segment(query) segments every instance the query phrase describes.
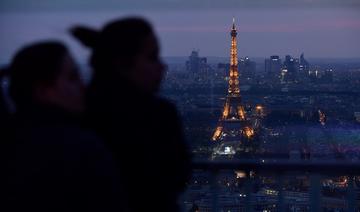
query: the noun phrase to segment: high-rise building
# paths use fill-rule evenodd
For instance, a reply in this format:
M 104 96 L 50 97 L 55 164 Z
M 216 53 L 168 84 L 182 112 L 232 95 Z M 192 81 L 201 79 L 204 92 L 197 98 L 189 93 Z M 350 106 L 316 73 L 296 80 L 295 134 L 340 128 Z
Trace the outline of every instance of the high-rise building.
M 276 55 L 272 55 L 274 56 L 270 56 L 270 59 L 266 59 L 265 62 L 265 72 L 268 78 L 273 79 L 278 78 L 280 74 L 282 65 L 280 57 Z
M 191 53 L 190 57 L 189 55 L 189 59 L 186 63 L 186 68 L 190 73 L 194 74 L 198 74 L 204 70 L 202 69 L 205 69 L 207 65 L 207 58 L 205 57 L 199 57 L 199 52 L 194 50 Z
M 256 64 L 255 62 L 250 60 L 249 57 L 244 57 L 246 58 L 241 58 L 239 64 L 239 70 L 240 78 L 246 80 L 254 79 L 255 75 L 256 68 Z
M 298 60 L 293 58 L 289 55 L 286 55 L 285 60 L 283 64 L 283 66 L 281 70 L 281 78 L 282 82 L 293 82 L 297 80 L 299 68 L 299 62 Z
M 304 57 L 304 53 L 302 53 L 300 57 L 299 70 L 300 73 L 306 73 L 306 74 L 308 73 L 310 68 L 310 64 L 308 62 Z
M 214 79 L 215 81 L 223 83 L 227 78 L 226 76 L 228 71 L 230 68 L 230 64 L 228 63 L 218 63 L 216 71 L 214 75 Z
M 191 53 L 191 54 L 188 61 L 186 61 L 186 68 L 188 72 L 191 79 L 197 81 L 208 81 L 210 76 L 209 69 L 210 69 L 207 63 L 207 58 L 205 57 L 199 57 L 199 52 L 194 50 Z
M 310 66 L 309 62 L 304 58 L 304 53 L 302 53 L 300 57 L 299 64 L 299 77 L 301 80 L 305 80 L 309 78 Z

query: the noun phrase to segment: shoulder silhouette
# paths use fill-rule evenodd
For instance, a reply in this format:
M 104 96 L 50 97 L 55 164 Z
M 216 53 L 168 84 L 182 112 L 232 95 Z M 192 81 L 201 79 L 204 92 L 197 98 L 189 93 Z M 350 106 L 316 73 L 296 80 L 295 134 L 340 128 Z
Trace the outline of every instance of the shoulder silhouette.
M 9 202 L 15 211 L 22 210 L 47 211 L 102 211 L 119 210 L 117 206 L 120 196 L 116 169 L 111 154 L 104 146 L 101 139 L 93 133 L 83 128 L 81 115 L 84 109 L 84 89 L 75 63 L 66 47 L 61 42 L 53 41 L 45 41 L 30 45 L 20 50 L 13 59 L 9 68 L 9 74 L 11 82 L 9 92 L 16 106 L 16 110 L 11 138 L 12 147 L 16 150 L 10 161 L 9 182 L 11 189 Z

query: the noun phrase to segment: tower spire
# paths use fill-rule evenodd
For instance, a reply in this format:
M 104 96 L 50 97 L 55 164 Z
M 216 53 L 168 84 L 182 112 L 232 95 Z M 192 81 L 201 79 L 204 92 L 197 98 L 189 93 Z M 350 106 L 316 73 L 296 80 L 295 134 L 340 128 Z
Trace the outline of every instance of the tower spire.
M 238 67 L 237 48 L 237 40 L 236 42 L 237 31 L 235 25 L 235 18 L 233 18 L 233 25 L 231 31 L 231 42 L 230 61 L 230 71 L 229 88 L 228 90 L 229 94 L 236 95 L 240 95 L 239 81 L 238 77 L 239 77 Z
M 235 18 L 233 16 L 233 24 L 231 30 L 231 31 L 235 30 L 236 32 L 235 22 Z

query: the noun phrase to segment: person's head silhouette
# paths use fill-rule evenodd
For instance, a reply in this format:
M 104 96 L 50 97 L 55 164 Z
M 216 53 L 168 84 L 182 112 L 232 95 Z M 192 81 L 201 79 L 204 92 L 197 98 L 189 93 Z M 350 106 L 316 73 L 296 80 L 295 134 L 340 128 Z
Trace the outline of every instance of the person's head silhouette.
M 84 93 L 83 85 L 76 66 L 68 50 L 61 42 L 53 41 L 46 41 L 32 44 L 23 48 L 17 52 L 11 63 L 9 68 L 10 82 L 9 92 L 18 110 L 26 109 L 31 105 L 49 105 L 58 107 L 70 112 L 81 112 L 84 107 L 83 99 Z
M 131 83 L 137 89 L 143 92 L 150 93 L 155 93 L 159 88 L 162 78 L 164 70 L 164 66 L 159 57 L 159 47 L 158 42 L 151 26 L 148 22 L 140 18 L 125 18 L 108 23 L 101 31 L 97 31 L 84 27 L 76 27 L 72 28 L 72 34 L 77 38 L 85 45 L 93 49 L 90 63 L 94 71 L 94 79 L 105 79 L 106 82 L 109 79 L 119 80 L 119 78 L 124 79 Z
M 122 183 L 129 207 L 131 211 L 178 211 L 177 198 L 186 180 L 188 159 L 186 145 L 183 139 L 181 125 L 175 106 L 165 99 L 154 95 L 159 89 L 164 71 L 164 66 L 159 57 L 159 47 L 156 37 L 150 24 L 141 18 L 126 18 L 110 22 L 100 32 L 84 27 L 74 27 L 71 32 L 84 44 L 92 49 L 92 54 L 90 58 L 90 63 L 94 71 L 94 77 L 87 94 L 87 111 L 86 116 L 89 120 L 89 124 L 104 140 L 113 153 L 120 168 Z M 147 197 L 143 204 L 138 204 L 138 194 L 144 190 Z M 135 149 L 138 153 L 136 159 L 137 169 L 133 170 L 133 153 L 128 149 Z M 162 172 L 167 163 L 163 159 L 165 153 L 167 159 L 173 165 L 166 173 Z M 151 196 L 151 191 L 157 190 L 161 193 L 160 197 Z M 146 183 L 142 178 L 151 179 L 152 183 Z M 131 139 L 123 136 L 130 135 Z M 156 201 L 160 198 L 165 201 Z M 158 129 L 163 129 L 159 134 Z

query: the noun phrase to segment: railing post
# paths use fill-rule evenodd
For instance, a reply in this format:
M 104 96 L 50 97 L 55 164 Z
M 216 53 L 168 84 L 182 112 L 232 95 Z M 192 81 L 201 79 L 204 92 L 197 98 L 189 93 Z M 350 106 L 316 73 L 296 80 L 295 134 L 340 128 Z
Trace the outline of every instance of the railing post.
M 356 195 L 354 187 L 354 176 L 350 175 L 348 180 L 347 191 L 347 196 L 348 204 L 347 211 L 350 212 L 355 212 L 356 206 L 355 208 L 356 200 Z
M 310 207 L 310 211 L 312 212 L 316 212 L 321 211 L 321 197 L 320 199 L 321 193 L 321 187 L 320 183 L 321 179 L 320 174 L 315 173 L 311 173 L 310 178 L 310 201 L 309 199 Z
M 246 212 L 250 212 L 253 211 L 252 205 L 251 201 L 252 201 L 251 195 L 252 187 L 252 180 L 250 176 L 250 171 L 247 171 L 246 173 L 245 190 L 246 197 L 245 198 L 245 210 Z
M 211 169 L 210 172 L 210 181 L 211 185 L 212 201 L 212 211 L 216 212 L 220 211 L 219 208 L 218 189 L 219 191 L 217 179 L 218 179 L 218 170 L 216 169 Z
M 278 196 L 277 211 L 280 212 L 284 212 L 285 210 L 284 194 L 283 187 L 284 178 L 283 173 L 278 173 L 277 176 L 278 192 Z

